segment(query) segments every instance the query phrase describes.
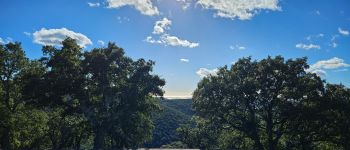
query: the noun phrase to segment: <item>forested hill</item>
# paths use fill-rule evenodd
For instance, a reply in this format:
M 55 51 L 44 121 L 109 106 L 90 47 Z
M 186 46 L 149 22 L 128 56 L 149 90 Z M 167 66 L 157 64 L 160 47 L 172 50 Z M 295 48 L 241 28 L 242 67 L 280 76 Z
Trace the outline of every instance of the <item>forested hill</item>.
M 190 120 L 194 112 L 192 109 L 192 100 L 190 99 L 163 99 L 165 100 L 160 100 L 161 110 L 161 112 L 155 115 L 153 119 L 155 126 L 155 128 L 153 132 L 153 137 L 151 142 L 145 144 L 145 147 L 153 148 L 157 147 L 161 147 L 163 145 L 179 140 L 177 135 L 176 130 L 180 125 L 185 123 Z

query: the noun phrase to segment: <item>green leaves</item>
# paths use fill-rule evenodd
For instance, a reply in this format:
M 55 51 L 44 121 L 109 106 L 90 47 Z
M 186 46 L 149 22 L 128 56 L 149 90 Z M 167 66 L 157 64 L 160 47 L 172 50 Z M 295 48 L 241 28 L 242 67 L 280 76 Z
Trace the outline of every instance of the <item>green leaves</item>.
M 314 74 L 304 72 L 308 67 L 306 58 L 292 59 L 286 61 L 283 57 L 278 56 L 274 58 L 270 57 L 257 61 L 252 61 L 250 57 L 241 59 L 231 66 L 231 68 L 224 67 L 220 69 L 216 76 L 211 76 L 203 79 L 199 84 L 193 95 L 194 107 L 199 116 L 208 121 L 208 126 L 216 126 L 218 132 L 221 132 L 219 142 L 224 148 L 231 148 L 235 149 L 245 147 L 244 150 L 248 147 L 259 149 L 276 149 L 293 148 L 293 142 L 304 141 L 303 143 L 296 144 L 294 148 L 313 148 L 312 144 L 322 137 L 322 129 L 327 129 L 316 122 L 332 123 L 317 116 L 334 109 L 340 110 L 339 106 L 331 107 L 326 110 L 319 104 L 325 103 L 324 99 L 328 100 L 333 99 L 326 94 L 337 92 L 342 94 L 336 95 L 337 99 L 349 99 L 349 95 L 341 90 L 335 90 L 329 86 L 329 91 L 325 90 L 324 83 L 319 77 Z M 238 139 L 245 139 L 244 141 L 231 145 Z M 286 137 L 293 139 L 292 141 L 285 140 Z M 331 139 L 327 136 L 322 139 Z M 341 128 L 340 124 L 335 128 Z M 349 104 L 344 104 L 344 106 L 349 106 Z M 226 141 L 231 141 L 229 145 Z M 338 89 L 344 89 L 343 86 Z M 192 130 L 198 129 L 198 126 Z
M 93 141 L 94 148 L 98 149 L 105 148 L 130 148 L 142 144 L 151 139 L 152 131 L 154 127 L 151 118 L 151 114 L 159 109 L 158 102 L 152 96 L 160 96 L 164 93 L 161 88 L 166 83 L 156 75 L 151 74 L 154 65 L 154 61 L 146 61 L 142 59 L 135 61 L 124 55 L 124 50 L 109 42 L 108 47 L 96 49 L 89 51 L 82 51 L 74 39 L 68 38 L 62 42 L 63 47 L 44 46 L 42 59 L 29 61 L 19 43 L 11 43 L 4 45 L 0 45 L 0 118 L 0 140 L 1 148 L 8 149 L 36 148 L 71 149 L 81 149 L 81 146 L 93 148 L 85 145 Z M 31 112 L 34 113 L 30 115 L 23 112 Z M 21 127 L 27 125 L 32 128 Z M 27 139 L 30 135 L 33 139 Z M 42 142 L 49 144 L 40 144 Z

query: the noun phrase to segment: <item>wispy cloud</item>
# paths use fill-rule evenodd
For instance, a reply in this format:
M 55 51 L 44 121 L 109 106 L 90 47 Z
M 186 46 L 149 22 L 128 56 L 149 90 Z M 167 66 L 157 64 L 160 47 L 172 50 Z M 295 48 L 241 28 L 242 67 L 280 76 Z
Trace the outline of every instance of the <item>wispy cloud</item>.
M 306 40 L 311 41 L 311 40 L 324 37 L 324 34 L 322 33 L 320 33 L 316 35 L 310 35 L 306 37 Z
M 183 10 L 187 10 L 191 5 L 191 0 L 176 0 L 181 6 Z
M 341 35 L 348 36 L 349 35 L 349 31 L 341 28 L 339 26 L 338 31 Z
M 246 47 L 238 45 L 233 45 L 235 46 L 232 45 L 228 47 L 232 50 L 245 50 L 246 48 Z
M 296 44 L 296 48 L 305 49 L 305 50 L 314 49 L 318 49 L 322 48 L 318 45 L 313 44 L 309 44 L 299 43 L 300 44 Z
M 25 34 L 27 36 L 31 36 L 31 33 L 27 32 L 23 32 L 23 34 Z
M 100 3 L 98 2 L 94 3 L 90 2 L 86 3 L 91 7 L 99 7 L 100 5 Z
M 183 58 L 179 60 L 182 62 L 187 63 L 189 62 L 189 59 L 188 59 Z
M 347 69 L 343 67 L 350 67 L 350 64 L 345 63 L 345 61 L 344 60 L 337 57 L 333 57 L 333 58 L 326 60 L 322 60 L 318 61 L 314 64 L 310 66 L 310 68 L 305 71 L 315 73 L 318 75 L 323 76 L 327 75 L 325 70 L 332 70 L 342 68 Z

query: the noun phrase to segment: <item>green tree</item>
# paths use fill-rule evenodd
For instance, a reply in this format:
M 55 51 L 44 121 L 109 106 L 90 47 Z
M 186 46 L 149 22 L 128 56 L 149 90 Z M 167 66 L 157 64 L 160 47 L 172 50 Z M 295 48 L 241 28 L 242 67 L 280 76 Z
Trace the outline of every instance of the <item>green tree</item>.
M 46 132 L 46 127 L 47 117 L 46 113 L 40 110 L 36 109 L 30 105 L 29 95 L 27 95 L 29 83 L 31 83 L 33 79 L 42 73 L 38 67 L 38 61 L 30 61 L 25 55 L 20 43 L 16 42 L 17 43 L 9 43 L 5 45 L 0 45 L 0 148 L 7 149 L 21 149 L 40 148 L 41 143 Z
M 49 106 L 49 115 L 53 114 L 49 123 L 50 131 L 53 131 L 50 137 L 54 148 L 74 148 L 79 149 L 80 142 L 83 139 L 91 136 L 82 134 L 92 132 L 94 149 L 135 147 L 151 139 L 153 124 L 151 118 L 151 114 L 159 108 L 157 101 L 152 96 L 160 96 L 164 93 L 160 88 L 166 83 L 156 75 L 151 74 L 154 62 L 141 59 L 134 61 L 130 58 L 124 55 L 124 51 L 113 43 L 109 43 L 107 47 L 83 52 L 74 39 L 68 38 L 62 42 L 62 48 L 58 49 L 52 46 L 45 46 L 43 49 L 45 56 L 41 59 L 48 71 L 44 76 L 43 86 L 45 90 L 39 93 L 45 93 L 45 97 L 38 98 L 39 103 Z
M 282 142 L 281 138 L 289 132 L 288 127 L 290 122 L 293 122 L 293 113 L 299 113 L 295 111 L 304 105 L 309 105 L 314 100 L 320 99 L 324 90 L 323 81 L 314 74 L 304 72 L 308 67 L 306 62 L 306 58 L 285 61 L 280 55 L 274 58 L 269 57 L 260 61 L 252 61 L 251 58 L 242 58 L 229 69 L 225 66 L 218 71 L 217 75 L 204 78 L 198 85 L 193 96 L 194 107 L 199 116 L 204 118 L 222 129 L 228 129 L 237 132 L 253 141 L 255 149 L 267 149 L 272 150 L 281 148 L 286 144 Z
M 109 138 L 109 145 L 113 148 L 135 147 L 151 139 L 153 124 L 151 118 L 151 114 L 159 108 L 157 101 L 151 97 L 164 94 L 160 87 L 166 83 L 157 76 L 151 74 L 152 68 L 154 62 L 141 59 L 134 61 L 124 55 L 124 51 L 113 43 L 109 43 L 107 48 L 94 49 L 90 52 L 85 52 L 84 57 L 83 66 L 86 79 L 85 89 L 87 94 L 87 101 L 82 101 L 84 115 L 88 118 L 94 133 L 94 149 L 106 148 L 102 145 L 107 145 L 107 138 Z

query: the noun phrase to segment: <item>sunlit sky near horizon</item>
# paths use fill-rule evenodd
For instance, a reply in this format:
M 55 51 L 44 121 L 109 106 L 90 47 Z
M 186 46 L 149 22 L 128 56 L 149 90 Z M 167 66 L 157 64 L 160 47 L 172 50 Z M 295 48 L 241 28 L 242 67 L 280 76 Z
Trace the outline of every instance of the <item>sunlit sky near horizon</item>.
M 29 58 L 36 59 L 42 56 L 41 45 L 58 45 L 67 36 L 77 39 L 78 43 L 87 51 L 95 47 L 103 47 L 110 41 L 125 49 L 126 55 L 134 59 L 142 58 L 154 60 L 156 64 L 153 72 L 166 80 L 165 97 L 189 97 L 202 77 L 209 75 L 215 75 L 216 68 L 226 65 L 230 65 L 240 58 L 250 56 L 258 60 L 270 56 L 282 55 L 287 59 L 308 56 L 311 68 L 306 71 L 317 73 L 329 83 L 342 83 L 350 88 L 350 0 L 228 0 L 49 0 L 0 0 L 0 43 L 4 44 L 13 41 L 20 41 Z

